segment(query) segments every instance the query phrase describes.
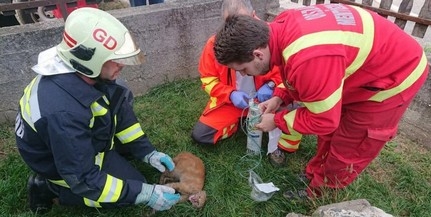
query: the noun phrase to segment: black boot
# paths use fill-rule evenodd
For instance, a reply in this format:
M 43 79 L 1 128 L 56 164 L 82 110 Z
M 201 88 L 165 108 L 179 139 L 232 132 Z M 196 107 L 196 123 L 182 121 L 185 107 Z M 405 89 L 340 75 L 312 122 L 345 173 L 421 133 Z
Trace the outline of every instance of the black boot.
M 51 210 L 53 203 L 53 199 L 57 197 L 49 188 L 48 185 L 47 180 L 39 175 L 31 175 L 28 181 L 27 188 L 28 192 L 28 196 L 29 206 L 32 212 L 38 214 L 44 214 Z

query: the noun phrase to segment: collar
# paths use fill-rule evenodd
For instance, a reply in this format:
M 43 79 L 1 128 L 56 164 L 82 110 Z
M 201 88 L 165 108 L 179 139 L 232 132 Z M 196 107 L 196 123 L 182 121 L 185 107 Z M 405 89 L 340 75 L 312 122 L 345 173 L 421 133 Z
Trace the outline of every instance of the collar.
M 103 93 L 98 90 L 93 86 L 88 84 L 83 80 L 75 73 L 71 73 L 67 74 L 64 74 L 48 76 L 50 79 L 62 89 L 68 93 L 74 98 L 82 104 L 83 106 L 88 107 L 94 102 L 103 96 Z

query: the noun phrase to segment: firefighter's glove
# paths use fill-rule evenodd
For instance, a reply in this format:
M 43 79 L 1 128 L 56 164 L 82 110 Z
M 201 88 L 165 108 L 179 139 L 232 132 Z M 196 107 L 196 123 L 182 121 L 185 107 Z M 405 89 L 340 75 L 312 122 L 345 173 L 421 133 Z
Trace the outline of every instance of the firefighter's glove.
M 275 83 L 271 81 L 261 86 L 257 92 L 257 97 L 259 102 L 263 102 L 271 98 L 274 90 L 275 84 Z
M 230 99 L 232 103 L 233 103 L 235 107 L 242 109 L 246 108 L 248 106 L 248 102 L 250 98 L 247 93 L 246 93 L 242 91 L 233 91 L 230 95 Z
M 175 165 L 171 157 L 161 152 L 153 151 L 144 157 L 144 162 L 148 163 L 161 172 L 163 172 L 167 169 L 170 171 L 174 170 L 175 166 Z
M 145 203 L 149 206 L 155 210 L 159 211 L 168 210 L 180 200 L 180 194 L 175 194 L 175 190 L 172 188 L 167 186 L 161 185 L 154 185 L 143 183 L 141 192 L 138 195 L 135 201 L 135 204 Z

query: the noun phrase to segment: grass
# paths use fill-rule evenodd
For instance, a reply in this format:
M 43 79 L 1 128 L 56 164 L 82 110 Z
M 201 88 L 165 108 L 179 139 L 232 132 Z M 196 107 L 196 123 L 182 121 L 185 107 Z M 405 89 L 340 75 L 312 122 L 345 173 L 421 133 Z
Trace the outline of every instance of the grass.
M 431 44 L 427 43 L 422 47 L 424 47 L 424 51 L 427 57 L 429 63 L 430 61 L 431 63 Z
M 207 100 L 207 96 L 200 88 L 199 79 L 191 79 L 171 82 L 154 88 L 145 95 L 135 99 L 135 110 L 143 128 L 157 149 L 173 156 L 181 151 L 190 151 L 203 159 L 207 169 L 205 188 L 208 195 L 206 206 L 200 210 L 196 210 L 187 203 L 178 204 L 170 210 L 157 213 L 153 216 L 227 216 L 284 216 L 291 212 L 311 215 L 316 208 L 322 205 L 356 199 L 366 199 L 373 205 L 395 216 L 413 216 L 420 217 L 431 216 L 431 156 L 428 150 L 419 145 L 400 137 L 387 144 L 378 158 L 346 189 L 329 194 L 325 197 L 311 201 L 289 201 L 283 198 L 282 194 L 285 190 L 305 187 L 305 184 L 300 182 L 297 177 L 315 151 L 315 136 L 305 136 L 299 151 L 288 156 L 288 166 L 278 169 L 271 167 L 266 158 L 243 158 L 245 154 L 246 135 L 241 132 L 215 146 L 202 147 L 192 142 L 190 136 L 191 130 Z M 0 129 L 0 216 L 34 216 L 28 209 L 26 197 L 26 181 L 31 172 L 21 159 L 15 147 L 13 130 L 13 126 L 3 125 Z M 97 210 L 92 208 L 56 207 L 45 216 L 96 216 L 100 217 L 109 216 L 148 216 L 152 211 L 146 206 L 137 206 L 119 209 Z M 247 178 L 247 169 L 255 166 L 254 171 L 266 182 L 272 182 L 281 189 L 267 202 L 254 202 L 250 197 L 251 190 Z M 156 170 L 135 161 L 133 163 L 141 169 L 150 171 L 146 176 L 150 182 L 156 182 L 160 174 Z M 266 149 L 267 136 L 265 134 L 262 148 Z

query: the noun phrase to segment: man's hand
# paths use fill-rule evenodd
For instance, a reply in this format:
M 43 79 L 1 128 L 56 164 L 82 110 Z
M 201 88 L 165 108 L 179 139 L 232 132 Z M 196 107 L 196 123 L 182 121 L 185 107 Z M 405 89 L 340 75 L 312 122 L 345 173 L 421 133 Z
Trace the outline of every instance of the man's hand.
M 261 86 L 257 92 L 257 97 L 259 102 L 263 102 L 271 98 L 274 90 L 275 83 L 271 81 Z
M 233 103 L 235 107 L 242 109 L 246 108 L 248 105 L 248 101 L 250 98 L 247 93 L 246 93 L 242 91 L 233 91 L 230 95 L 230 99 L 232 103 Z
M 172 188 L 167 186 L 159 185 L 154 185 L 143 183 L 142 189 L 140 193 L 138 195 L 135 201 L 135 204 L 146 203 L 155 210 L 159 211 L 168 210 L 180 200 L 180 194 L 175 194 L 175 190 Z
M 275 115 L 271 113 L 267 113 L 269 114 L 262 114 L 261 118 L 261 122 L 255 125 L 256 128 L 264 132 L 268 132 L 276 128 L 275 122 L 274 121 L 274 117 Z
M 260 103 L 259 102 L 259 107 L 263 112 L 264 114 L 271 113 L 275 113 L 280 107 L 280 106 L 282 103 L 283 102 L 281 98 L 277 96 L 275 96 L 264 102 Z
M 154 151 L 145 156 L 144 158 L 144 162 L 149 163 L 154 167 L 160 171 L 160 172 L 164 172 L 166 169 L 166 168 L 170 171 L 174 170 L 175 166 L 174 161 L 173 163 L 172 158 L 164 153 L 155 151 Z

